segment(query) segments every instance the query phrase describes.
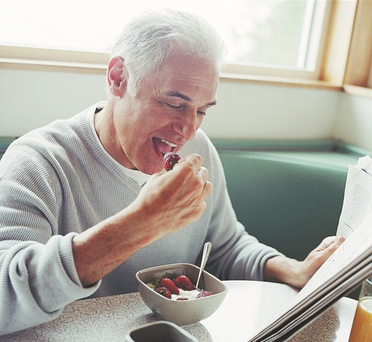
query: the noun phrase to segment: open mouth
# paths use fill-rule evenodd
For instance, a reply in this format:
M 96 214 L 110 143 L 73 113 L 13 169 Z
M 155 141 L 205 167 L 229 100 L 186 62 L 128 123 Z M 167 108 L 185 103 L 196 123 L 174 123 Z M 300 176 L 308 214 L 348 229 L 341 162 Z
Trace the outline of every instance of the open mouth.
M 163 155 L 167 153 L 167 152 L 171 152 L 175 150 L 175 148 L 179 145 L 177 145 L 166 140 L 157 138 L 153 138 L 153 140 L 154 144 L 159 152 Z

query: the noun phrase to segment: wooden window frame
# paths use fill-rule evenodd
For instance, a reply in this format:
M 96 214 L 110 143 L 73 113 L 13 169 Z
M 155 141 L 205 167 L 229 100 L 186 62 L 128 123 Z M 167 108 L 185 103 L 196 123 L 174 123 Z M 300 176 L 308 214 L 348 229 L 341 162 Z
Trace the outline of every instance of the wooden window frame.
M 372 1 L 368 0 L 359 0 L 357 4 L 350 46 L 345 73 L 344 82 L 344 89 L 349 93 L 363 96 L 372 97 L 371 67 L 372 61 Z

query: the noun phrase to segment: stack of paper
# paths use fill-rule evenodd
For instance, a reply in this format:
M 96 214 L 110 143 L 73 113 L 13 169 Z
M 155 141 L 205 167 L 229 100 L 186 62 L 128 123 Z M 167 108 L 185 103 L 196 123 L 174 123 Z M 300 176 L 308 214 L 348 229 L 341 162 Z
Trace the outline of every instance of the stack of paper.
M 349 166 L 345 190 L 343 206 L 336 235 L 347 237 L 361 224 L 364 219 L 372 210 L 372 159 L 368 156 L 360 158 L 356 166 Z

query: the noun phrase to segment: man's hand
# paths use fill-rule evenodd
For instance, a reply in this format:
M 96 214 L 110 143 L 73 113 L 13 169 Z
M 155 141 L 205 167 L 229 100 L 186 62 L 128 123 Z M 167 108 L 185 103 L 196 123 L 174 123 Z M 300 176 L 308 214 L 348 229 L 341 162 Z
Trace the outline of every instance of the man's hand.
M 207 169 L 202 166 L 202 159 L 199 155 L 193 154 L 181 159 L 177 164 L 172 171 L 164 174 L 156 174 L 152 176 L 143 188 L 133 205 L 135 207 L 143 213 L 150 224 L 152 233 L 160 238 L 163 235 L 177 231 L 200 217 L 206 208 L 205 200 L 212 190 L 212 185 L 208 180 L 209 173 Z
M 271 258 L 266 262 L 264 270 L 264 279 L 270 281 L 275 281 L 284 283 L 297 288 L 302 288 L 319 268 L 344 241 L 345 238 L 332 236 L 324 239 L 318 247 L 311 252 L 309 254 L 304 261 L 299 261 L 285 257 L 280 256 Z
M 206 209 L 205 200 L 212 190 L 212 185 L 208 181 L 208 170 L 202 166 L 202 157 L 194 154 L 181 160 L 173 170 L 164 174 L 154 174 L 142 189 L 135 201 L 118 213 L 77 235 L 73 239 L 73 251 L 76 269 L 83 286 L 90 286 L 96 282 L 130 257 L 135 252 L 158 239 L 166 235 L 177 231 L 199 218 Z

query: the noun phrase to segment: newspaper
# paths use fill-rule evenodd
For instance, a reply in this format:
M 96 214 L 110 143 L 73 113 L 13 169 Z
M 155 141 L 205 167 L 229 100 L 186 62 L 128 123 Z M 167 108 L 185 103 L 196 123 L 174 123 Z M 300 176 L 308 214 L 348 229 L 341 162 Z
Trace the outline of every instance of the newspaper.
M 343 206 L 337 230 L 337 235 L 340 235 L 346 238 L 361 224 L 366 215 L 372 211 L 372 159 L 368 156 L 360 158 L 356 166 L 349 165 L 349 168 L 346 182 Z

